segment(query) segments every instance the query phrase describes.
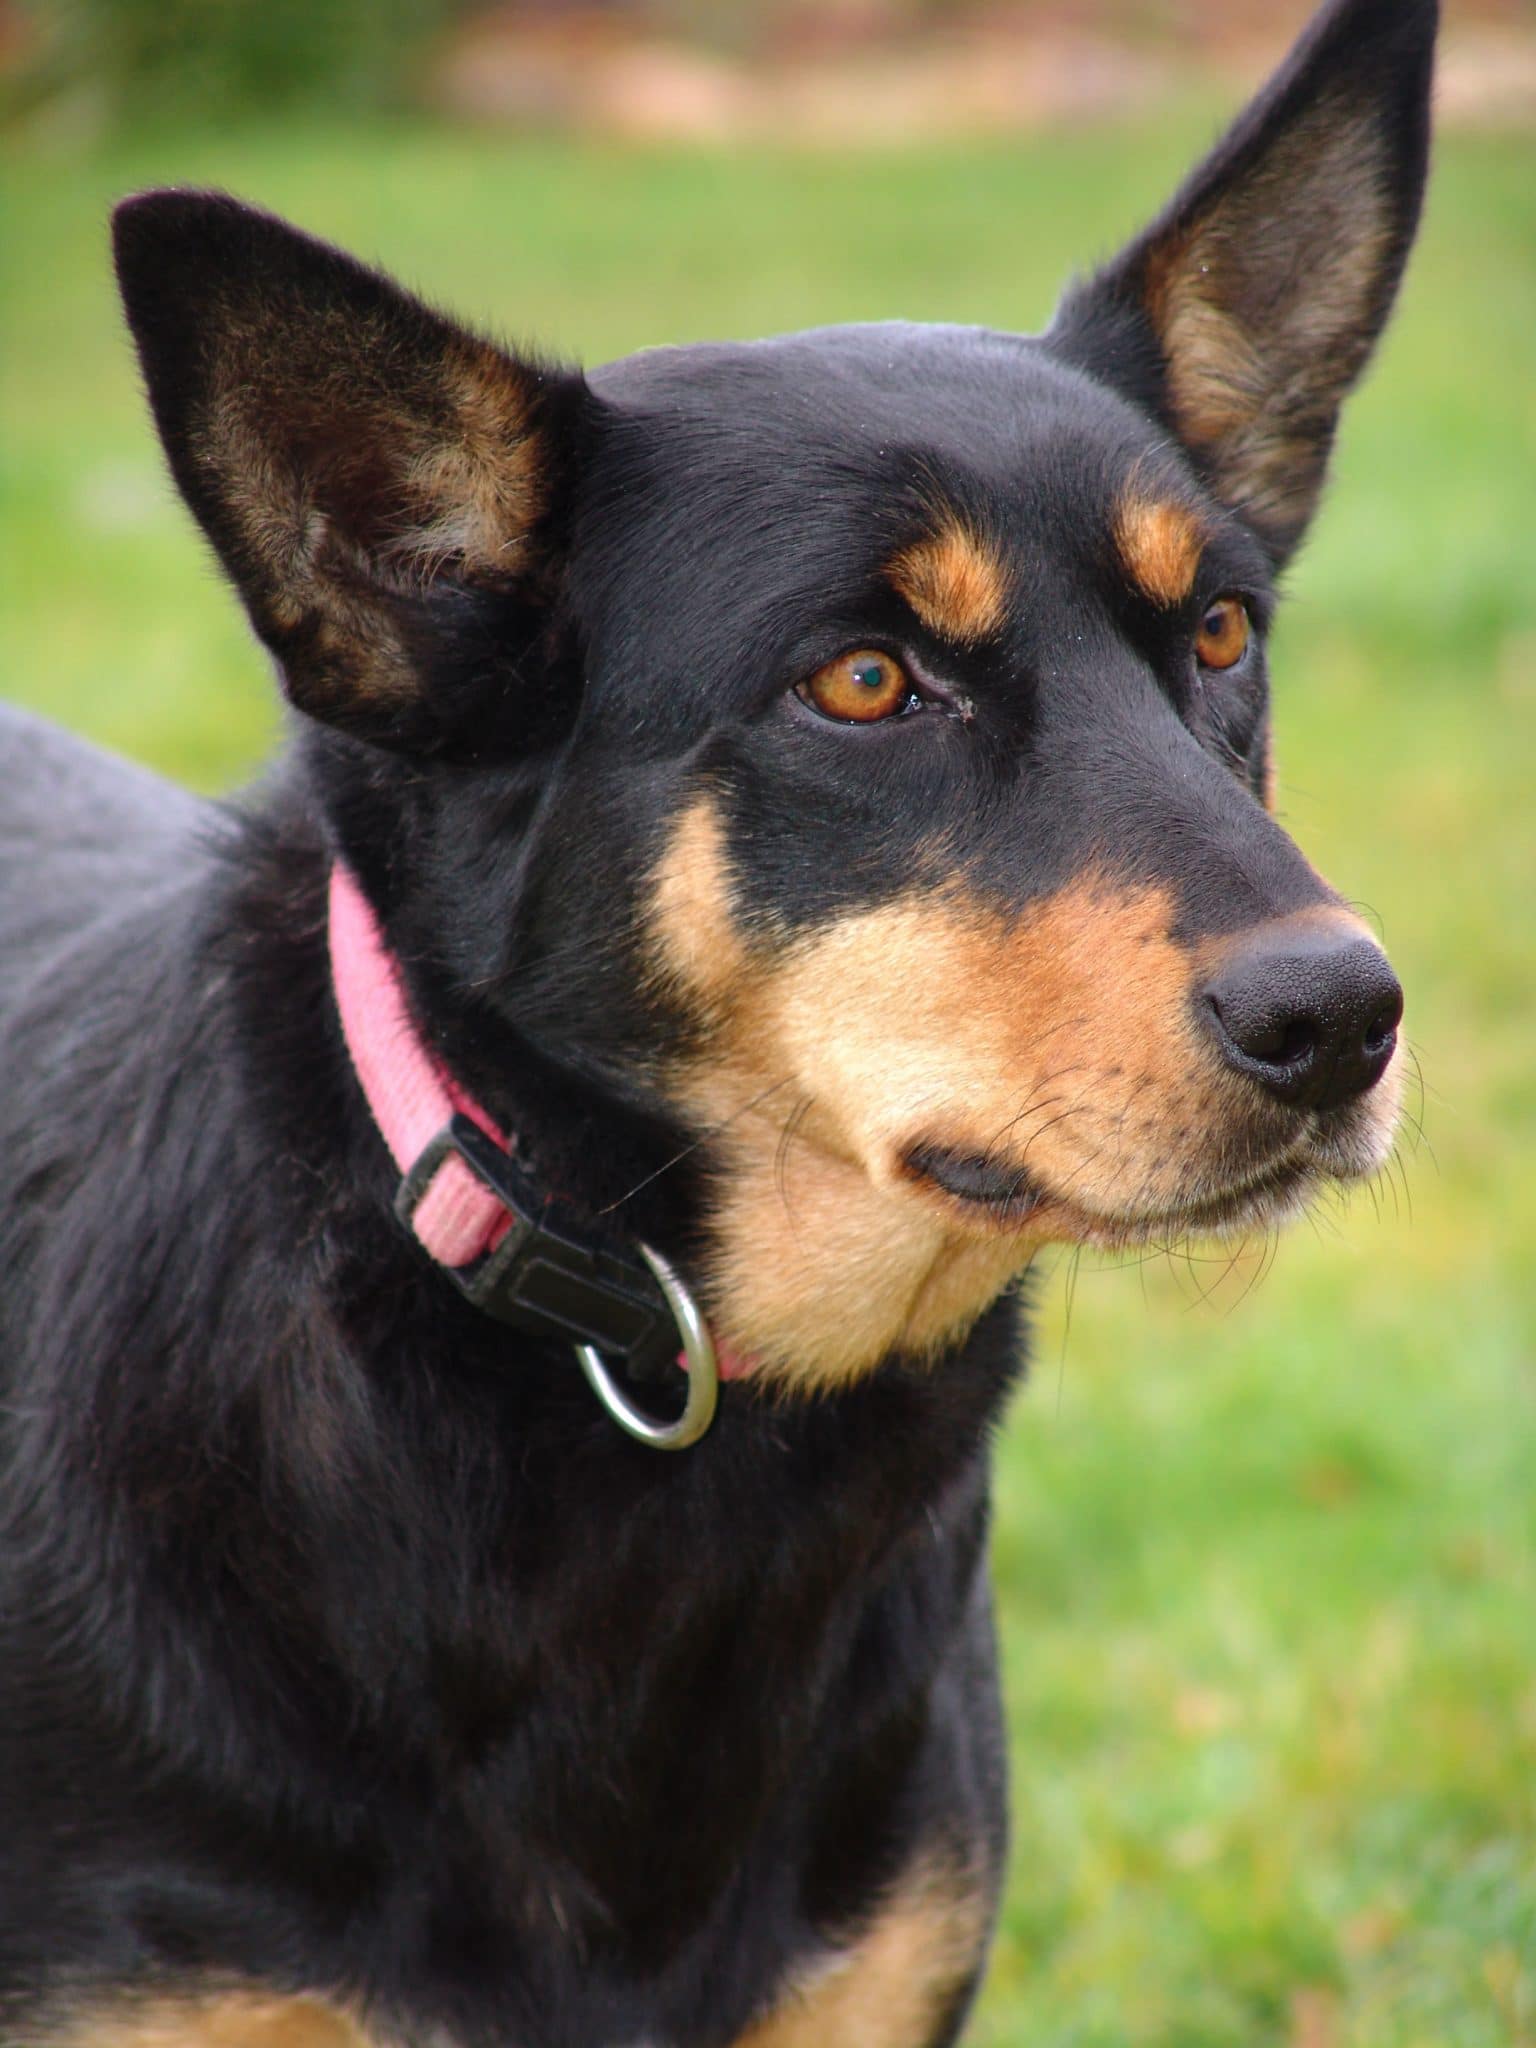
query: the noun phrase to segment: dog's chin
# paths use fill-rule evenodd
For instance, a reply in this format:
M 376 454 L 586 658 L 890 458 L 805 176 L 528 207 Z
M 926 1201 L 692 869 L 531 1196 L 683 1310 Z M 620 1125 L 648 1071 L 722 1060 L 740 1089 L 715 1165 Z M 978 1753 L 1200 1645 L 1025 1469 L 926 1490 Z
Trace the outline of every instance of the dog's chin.
M 1121 1209 L 1102 1207 L 1024 1171 L 1004 1167 L 981 1156 L 929 1146 L 913 1147 L 904 1162 L 908 1175 L 942 1197 L 952 1217 L 970 1232 L 1016 1236 L 1024 1243 L 1065 1242 L 1115 1250 L 1170 1243 L 1192 1236 L 1230 1240 L 1277 1228 L 1298 1217 L 1321 1190 L 1367 1178 L 1383 1167 L 1391 1151 L 1395 1117 L 1369 1111 L 1363 1104 L 1312 1127 L 1244 1170 L 1191 1172 L 1189 1186 L 1170 1199 L 1132 1203 Z
M 1302 1214 L 1312 1196 L 1332 1177 L 1307 1158 L 1279 1160 L 1243 1181 L 1161 1205 L 1119 1213 L 1095 1211 L 1080 1204 L 1064 1204 L 1062 1239 L 1112 1250 L 1171 1244 L 1186 1238 L 1235 1239 L 1278 1228 Z

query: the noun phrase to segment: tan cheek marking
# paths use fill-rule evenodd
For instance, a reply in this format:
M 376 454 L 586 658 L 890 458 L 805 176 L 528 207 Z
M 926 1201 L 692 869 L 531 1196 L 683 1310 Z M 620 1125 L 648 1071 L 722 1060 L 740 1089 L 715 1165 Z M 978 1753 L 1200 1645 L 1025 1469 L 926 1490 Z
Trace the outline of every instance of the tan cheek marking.
M 712 1130 L 721 1172 L 708 1277 L 711 1307 L 732 1339 L 763 1362 L 763 1378 L 807 1390 L 853 1379 L 891 1349 L 929 1355 L 958 1338 L 1044 1240 L 1066 1228 L 1060 1213 L 1012 1232 L 953 1213 L 903 1176 L 901 1152 L 920 1139 L 994 1156 L 1103 1215 L 1185 1198 L 1232 1100 L 1232 1085 L 1194 1027 L 1186 995 L 1199 961 L 1170 938 L 1170 897 L 1090 876 L 1015 919 L 939 889 L 847 919 L 773 957 L 743 958 L 713 999 L 716 1024 L 703 1051 L 679 1060 L 670 1082 L 695 1124 Z
M 986 1943 L 989 1914 L 979 1891 L 950 1870 L 923 1870 L 904 1883 L 858 1942 L 820 1966 L 771 2014 L 739 2037 L 733 2048 L 926 2048 L 951 2004 L 979 1967 Z
M 131 2001 L 116 2009 L 69 2019 L 60 2030 L 45 2033 L 37 2048 L 385 2048 L 382 2040 L 367 2034 L 337 2008 L 313 1998 L 269 1998 L 254 1994 L 236 1993 L 204 1999 Z
M 883 1182 L 896 1185 L 895 1149 L 920 1137 L 1030 1164 L 1056 1183 L 1085 1149 L 1074 1124 L 1139 1085 L 1160 1106 L 1186 1094 L 1190 1073 L 1206 1067 L 1186 1002 L 1193 956 L 1170 936 L 1175 913 L 1169 891 L 1088 875 L 1015 918 L 991 911 L 960 895 L 908 901 L 837 926 L 778 979 L 779 1031 L 805 1077 L 818 1079 L 823 1097 L 837 1102 L 855 1148 Z M 1124 1174 L 1105 1164 L 1097 1176 L 1106 1188 Z
M 705 794 L 695 799 L 677 820 L 655 870 L 646 914 L 651 942 L 651 973 L 664 994 L 682 998 L 689 1007 L 711 1015 L 727 1002 L 745 979 L 746 953 L 730 911 L 730 880 L 723 828 L 715 798 Z
M 958 1333 L 1019 1267 L 1018 1248 L 988 1241 L 951 1243 L 940 1221 L 922 1213 L 905 1188 L 872 1188 L 863 1164 L 786 1065 L 786 1048 L 775 1030 L 775 962 L 749 953 L 732 919 L 723 829 L 716 801 L 706 794 L 683 812 L 656 867 L 646 913 L 653 981 L 664 996 L 688 1009 L 705 1029 L 706 1049 L 674 1063 L 672 1089 L 698 1128 L 713 1129 L 725 1171 L 716 1221 L 715 1290 L 731 1331 L 806 1379 L 844 1376 L 889 1347 L 909 1324 L 915 1332 Z M 825 1335 L 840 1332 L 829 1359 Z M 794 1142 L 785 1144 L 786 1125 L 797 1128 Z
M 977 534 L 957 519 L 947 518 L 937 533 L 902 550 L 886 567 L 886 578 L 932 632 L 962 646 L 998 633 L 1006 617 L 1008 577 L 995 551 Z
M 1127 493 L 1117 508 L 1114 524 L 1115 542 L 1128 575 L 1154 603 L 1169 608 L 1182 604 L 1191 594 L 1206 534 L 1200 518 L 1190 508 L 1175 501 L 1149 501 Z

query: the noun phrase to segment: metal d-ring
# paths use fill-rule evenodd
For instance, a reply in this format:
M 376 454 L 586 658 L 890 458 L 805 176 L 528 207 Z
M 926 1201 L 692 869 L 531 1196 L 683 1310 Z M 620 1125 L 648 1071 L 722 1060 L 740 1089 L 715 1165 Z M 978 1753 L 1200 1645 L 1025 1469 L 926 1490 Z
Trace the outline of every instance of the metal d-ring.
M 663 1257 L 641 1241 L 638 1248 L 655 1277 L 676 1322 L 686 1363 L 687 1393 L 682 1413 L 672 1423 L 656 1419 L 633 1405 L 615 1384 L 599 1349 L 588 1342 L 574 1346 L 584 1374 L 610 1416 L 631 1436 L 657 1450 L 684 1450 L 702 1438 L 711 1426 L 717 1407 L 719 1376 L 715 1348 L 708 1325 L 688 1289 Z

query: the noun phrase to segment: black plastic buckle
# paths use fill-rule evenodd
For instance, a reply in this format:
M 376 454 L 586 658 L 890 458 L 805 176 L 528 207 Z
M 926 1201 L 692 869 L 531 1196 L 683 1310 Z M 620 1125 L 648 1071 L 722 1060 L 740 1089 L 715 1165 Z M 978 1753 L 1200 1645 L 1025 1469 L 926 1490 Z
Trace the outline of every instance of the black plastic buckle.
M 448 1154 L 455 1153 L 506 1208 L 512 1220 L 508 1232 L 492 1250 L 464 1268 L 443 1268 L 471 1303 L 494 1318 L 541 1335 L 594 1345 L 636 1380 L 668 1377 L 681 1348 L 675 1320 L 649 1268 L 617 1250 L 594 1244 L 572 1212 L 536 1187 L 514 1159 L 467 1117 L 457 1113 L 428 1144 L 401 1181 L 394 1203 L 397 1218 L 414 1231 L 414 1213 Z

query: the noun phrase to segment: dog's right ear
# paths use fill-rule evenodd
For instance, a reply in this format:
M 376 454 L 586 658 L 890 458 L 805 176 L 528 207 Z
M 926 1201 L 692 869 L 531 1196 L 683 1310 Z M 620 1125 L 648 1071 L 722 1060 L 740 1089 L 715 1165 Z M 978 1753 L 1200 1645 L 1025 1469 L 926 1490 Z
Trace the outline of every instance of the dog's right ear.
M 157 423 L 177 482 L 233 579 L 298 708 L 361 737 L 407 750 L 473 747 L 514 723 L 530 735 L 548 725 L 550 706 L 517 704 L 516 670 L 542 629 L 557 565 L 559 520 L 589 395 L 580 376 L 525 364 L 443 318 L 377 273 L 270 216 L 219 194 L 160 190 L 124 201 L 113 218 L 118 277 Z

